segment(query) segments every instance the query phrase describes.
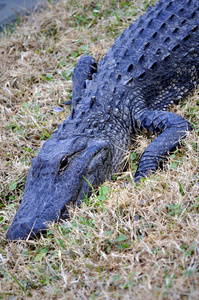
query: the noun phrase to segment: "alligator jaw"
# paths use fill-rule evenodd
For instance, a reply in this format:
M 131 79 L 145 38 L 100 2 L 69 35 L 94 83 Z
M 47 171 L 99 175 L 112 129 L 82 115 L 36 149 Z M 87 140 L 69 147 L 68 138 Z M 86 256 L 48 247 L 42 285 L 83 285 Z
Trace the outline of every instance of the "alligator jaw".
M 58 152 L 58 156 L 53 152 L 46 156 L 47 148 L 51 149 L 51 139 L 44 144 L 45 151 L 41 150 L 38 156 L 34 159 L 26 182 L 26 186 L 22 202 L 16 214 L 12 224 L 7 233 L 7 239 L 10 241 L 22 240 L 36 237 L 42 232 L 46 231 L 49 222 L 57 221 L 61 217 L 66 218 L 66 206 L 71 203 L 75 204 L 84 199 L 84 194 L 89 195 L 91 191 L 91 187 L 84 178 L 87 178 L 92 185 L 96 186 L 105 181 L 104 164 L 110 165 L 111 154 L 109 146 L 105 141 L 89 140 L 81 137 L 76 140 L 65 141 L 64 150 L 63 154 L 63 144 L 61 150 L 58 143 L 55 151 Z M 71 159 L 67 166 L 63 166 L 63 159 L 70 154 L 75 158 Z M 77 153 L 72 151 L 75 141 L 78 146 L 76 148 Z

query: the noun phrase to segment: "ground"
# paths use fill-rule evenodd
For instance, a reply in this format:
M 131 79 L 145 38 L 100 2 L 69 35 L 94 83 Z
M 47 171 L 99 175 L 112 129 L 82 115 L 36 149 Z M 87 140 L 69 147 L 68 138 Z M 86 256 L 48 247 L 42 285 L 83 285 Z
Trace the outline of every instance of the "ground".
M 171 110 L 183 116 L 192 124 L 193 130 L 182 143 L 182 147 L 172 154 L 161 170 L 140 184 L 135 185 L 132 179 L 141 154 L 152 140 L 144 136 L 136 136 L 132 150 L 127 159 L 128 164 L 124 173 L 115 175 L 113 180 L 104 184 L 99 190 L 78 209 L 70 208 L 70 219 L 51 226 L 46 236 L 36 241 L 8 243 L 5 236 L 22 198 L 26 178 L 32 158 L 36 156 L 43 143 L 57 129 L 57 124 L 62 123 L 70 112 L 70 108 L 63 103 L 71 99 L 72 84 L 71 77 L 73 68 L 80 55 L 87 53 L 93 56 L 99 61 L 105 54 L 117 36 L 132 22 L 147 10 L 148 6 L 158 2 L 149 0 L 117 1 L 84 1 L 79 2 L 66 0 L 56 3 L 50 0 L 46 8 L 26 19 L 18 20 L 13 29 L 7 29 L 0 40 L 0 68 L 1 72 L 0 83 L 0 191 L 1 195 L 0 210 L 0 299 L 24 299 L 28 298 L 41 299 L 199 299 L 199 178 L 198 140 L 199 126 L 199 95 L 198 90 Z

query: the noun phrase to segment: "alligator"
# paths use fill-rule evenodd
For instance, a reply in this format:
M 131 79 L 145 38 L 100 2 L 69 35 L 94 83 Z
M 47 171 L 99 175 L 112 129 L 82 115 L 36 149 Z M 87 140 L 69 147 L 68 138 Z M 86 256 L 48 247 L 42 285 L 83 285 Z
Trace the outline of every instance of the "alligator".
M 155 6 L 151 6 L 146 13 L 128 27 L 114 43 L 103 60 L 98 63 L 91 57 L 87 55 L 82 56 L 76 65 L 73 75 L 73 86 L 72 107 L 70 115 L 58 128 L 44 144 L 37 157 L 32 160 L 32 164 L 28 175 L 22 202 L 7 233 L 7 239 L 11 241 L 21 239 L 34 238 L 46 231 L 49 222 L 55 221 L 68 217 L 67 204 L 79 205 L 85 196 L 90 197 L 92 190 L 91 186 L 96 187 L 110 179 L 113 174 L 120 171 L 124 165 L 124 158 L 132 143 L 132 139 L 137 132 L 151 132 L 157 134 L 156 139 L 150 144 L 141 157 L 138 168 L 135 174 L 135 182 L 139 181 L 142 177 L 146 177 L 156 170 L 159 164 L 181 141 L 191 129 L 189 122 L 182 117 L 169 111 L 169 107 L 183 98 L 194 89 L 199 82 L 199 0 L 160 0 Z

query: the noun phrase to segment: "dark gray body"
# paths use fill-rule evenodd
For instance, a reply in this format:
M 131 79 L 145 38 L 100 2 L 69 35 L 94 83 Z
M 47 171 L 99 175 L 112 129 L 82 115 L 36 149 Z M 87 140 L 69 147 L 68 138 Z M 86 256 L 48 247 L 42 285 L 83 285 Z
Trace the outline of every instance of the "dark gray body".
M 23 200 L 11 226 L 7 234 L 8 240 L 24 239 L 28 237 L 33 237 L 46 228 L 46 223 L 65 216 L 66 205 L 71 202 L 77 204 L 84 198 L 84 194 L 90 195 L 91 190 L 85 178 L 95 187 L 109 178 L 116 172 L 121 169 L 124 157 L 131 144 L 131 140 L 136 131 L 148 130 L 160 134 L 157 138 L 146 150 L 142 156 L 135 178 L 136 182 L 157 169 L 158 164 L 179 142 L 190 128 L 188 122 L 180 116 L 166 111 L 168 107 L 194 89 L 199 80 L 199 0 L 162 0 L 154 7 L 149 8 L 148 12 L 133 24 L 131 24 L 115 42 L 97 68 L 93 59 L 86 56 L 82 57 L 76 67 L 73 78 L 74 88 L 71 114 L 44 145 L 38 156 L 32 160 L 32 165 L 27 180 Z

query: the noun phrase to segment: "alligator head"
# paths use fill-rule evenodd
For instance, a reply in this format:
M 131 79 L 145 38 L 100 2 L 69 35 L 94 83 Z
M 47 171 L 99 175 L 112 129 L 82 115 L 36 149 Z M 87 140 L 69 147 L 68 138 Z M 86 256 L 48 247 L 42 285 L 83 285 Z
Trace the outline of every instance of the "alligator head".
M 26 185 L 22 202 L 15 216 L 12 224 L 7 233 L 7 240 L 14 240 L 30 238 L 34 238 L 42 231 L 47 229 L 47 222 L 56 221 L 60 218 L 66 217 L 66 206 L 70 203 L 76 204 L 92 192 L 89 183 L 94 186 L 103 182 L 107 179 L 111 163 L 111 156 L 110 145 L 104 140 L 93 139 L 79 136 L 65 139 L 66 140 L 52 138 L 45 142 L 37 157 L 32 160 L 32 165 L 27 178 Z

